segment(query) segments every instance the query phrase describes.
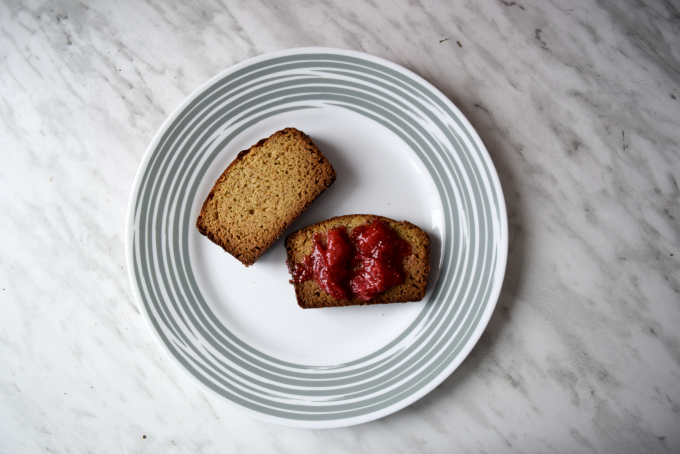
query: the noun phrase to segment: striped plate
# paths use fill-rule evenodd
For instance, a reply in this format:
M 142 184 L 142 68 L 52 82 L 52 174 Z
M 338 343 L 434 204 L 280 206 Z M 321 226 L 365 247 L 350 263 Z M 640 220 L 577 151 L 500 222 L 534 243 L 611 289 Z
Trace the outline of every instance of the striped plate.
M 481 140 L 459 110 L 434 87 L 415 74 L 386 60 L 353 51 L 323 48 L 301 48 L 267 54 L 236 65 L 208 81 L 185 100 L 164 123 L 147 150 L 135 180 L 128 209 L 126 248 L 133 292 L 154 338 L 173 363 L 197 386 L 251 416 L 274 423 L 307 428 L 340 427 L 369 421 L 395 412 L 428 393 L 456 369 L 477 342 L 495 307 L 504 275 L 507 252 L 507 221 L 503 196 L 495 169 Z M 428 231 L 432 239 L 432 272 L 426 300 L 416 303 L 307 310 L 298 308 L 286 268 L 282 238 L 252 267 L 246 268 L 196 232 L 195 221 L 211 185 L 238 152 L 278 130 L 291 125 L 309 134 L 338 171 L 337 181 L 283 234 L 338 214 L 369 213 L 412 222 Z

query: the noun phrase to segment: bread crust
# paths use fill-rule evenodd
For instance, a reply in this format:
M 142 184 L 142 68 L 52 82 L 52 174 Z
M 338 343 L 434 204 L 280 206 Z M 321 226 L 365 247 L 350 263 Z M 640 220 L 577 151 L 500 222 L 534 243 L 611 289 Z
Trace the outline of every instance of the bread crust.
M 204 202 L 196 223 L 198 231 L 247 266 L 254 264 L 261 256 L 281 235 L 290 224 L 323 192 L 336 180 L 337 174 L 328 160 L 313 142 L 309 136 L 294 128 L 285 128 L 258 142 L 247 150 L 242 150 L 218 178 Z M 296 157 L 308 163 L 313 161 L 315 173 L 306 175 L 305 187 L 309 188 L 305 195 L 295 199 L 286 212 L 270 220 L 266 219 L 260 227 L 267 232 L 262 236 L 248 229 L 215 220 L 217 207 L 215 197 L 226 197 L 222 192 L 236 170 L 245 166 L 248 158 L 263 151 L 270 144 L 276 142 L 286 135 L 295 142 L 297 147 L 310 155 Z M 226 194 L 237 202 L 245 197 L 252 195 L 252 190 L 247 190 L 245 188 Z M 261 169 L 260 177 L 286 179 L 288 175 L 276 175 L 265 169 Z M 273 195 L 263 190 L 260 199 L 265 200 Z M 237 210 L 236 215 L 246 216 Z
M 363 225 L 379 219 L 395 230 L 399 237 L 411 243 L 411 255 L 404 258 L 404 265 L 407 275 L 404 283 L 393 286 L 373 299 L 365 301 L 355 297 L 348 301 L 335 299 L 323 290 L 319 286 L 313 279 L 300 283 L 294 283 L 296 298 L 299 306 L 304 309 L 311 308 L 382 304 L 401 302 L 411 302 L 420 301 L 425 297 L 430 269 L 430 250 L 431 244 L 429 235 L 422 229 L 406 221 L 399 222 L 382 216 L 361 214 L 354 214 L 335 217 L 307 227 L 290 234 L 286 239 L 285 243 L 288 265 L 291 269 L 306 256 L 312 252 L 314 242 L 313 237 L 315 233 L 324 233 L 332 228 L 343 226 L 350 229 L 359 225 Z

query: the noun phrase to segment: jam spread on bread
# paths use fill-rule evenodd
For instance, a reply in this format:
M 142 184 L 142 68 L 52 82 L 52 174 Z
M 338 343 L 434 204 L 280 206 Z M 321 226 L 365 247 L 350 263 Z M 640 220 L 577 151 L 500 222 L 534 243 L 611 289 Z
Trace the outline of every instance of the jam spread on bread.
M 382 221 L 376 219 L 373 223 L 356 227 L 352 231 L 350 235 L 355 245 L 355 259 L 362 264 L 354 271 L 350 284 L 353 294 L 363 301 L 369 300 L 393 286 L 404 282 L 406 275 L 403 264 L 404 258 L 411 254 L 411 248 L 409 243 L 399 237 L 395 231 Z
M 348 301 L 354 297 L 364 301 L 371 300 L 389 288 L 404 282 L 406 275 L 403 264 L 404 258 L 411 254 L 411 247 L 408 241 L 401 239 L 393 229 L 377 218 L 371 223 L 355 227 L 348 233 L 345 227 L 331 228 L 326 233 L 324 246 L 322 234 L 314 233 L 314 251 L 291 269 L 294 283 L 298 283 L 314 279 L 322 289 L 336 299 Z

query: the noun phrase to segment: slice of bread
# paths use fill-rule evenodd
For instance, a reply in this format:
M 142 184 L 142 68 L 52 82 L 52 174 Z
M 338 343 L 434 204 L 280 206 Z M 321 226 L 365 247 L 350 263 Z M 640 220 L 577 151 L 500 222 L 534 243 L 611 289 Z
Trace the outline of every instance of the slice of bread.
M 410 302 L 422 300 L 425 296 L 430 268 L 430 239 L 428 234 L 420 228 L 406 221 L 398 222 L 381 216 L 357 214 L 335 217 L 294 232 L 288 236 L 285 243 L 289 268 L 292 269 L 314 250 L 314 233 L 325 234 L 329 229 L 341 226 L 345 227 L 349 230 L 357 226 L 371 223 L 374 219 L 379 219 L 396 231 L 399 237 L 409 242 L 411 246 L 411 255 L 404 258 L 404 268 L 407 274 L 404 282 L 388 289 L 373 299 L 366 301 L 361 300 L 355 296 L 347 301 L 334 298 L 319 287 L 314 279 L 294 284 L 298 305 L 303 308 L 314 308 L 357 305 L 382 304 L 396 302 Z
M 241 152 L 216 181 L 204 203 L 196 224 L 199 231 L 247 266 L 256 262 L 284 231 L 316 198 L 336 180 L 336 172 L 323 154 L 306 134 L 294 128 L 286 128 L 259 142 L 247 150 Z

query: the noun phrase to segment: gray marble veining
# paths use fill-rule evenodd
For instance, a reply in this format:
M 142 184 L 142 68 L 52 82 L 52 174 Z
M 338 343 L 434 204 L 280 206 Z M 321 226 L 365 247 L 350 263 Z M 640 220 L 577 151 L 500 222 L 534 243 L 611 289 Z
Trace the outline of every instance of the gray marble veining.
M 0 269 L 0 452 L 549 452 L 679 452 L 680 442 L 680 79 L 680 11 L 668 1 L 574 1 L 556 2 L 485 0 L 476 2 L 414 1 L 288 2 L 240 1 L 1 2 L 0 7 Z M 130 290 L 123 247 L 126 209 L 132 181 L 148 143 L 167 116 L 196 87 L 225 68 L 259 54 L 285 48 L 311 45 L 350 48 L 383 57 L 409 68 L 433 83 L 464 112 L 485 142 L 500 175 L 508 208 L 510 236 L 508 271 L 497 309 L 478 345 L 457 371 L 433 392 L 411 406 L 381 420 L 345 429 L 301 430 L 270 425 L 243 416 L 197 390 L 162 355 L 140 317 Z

